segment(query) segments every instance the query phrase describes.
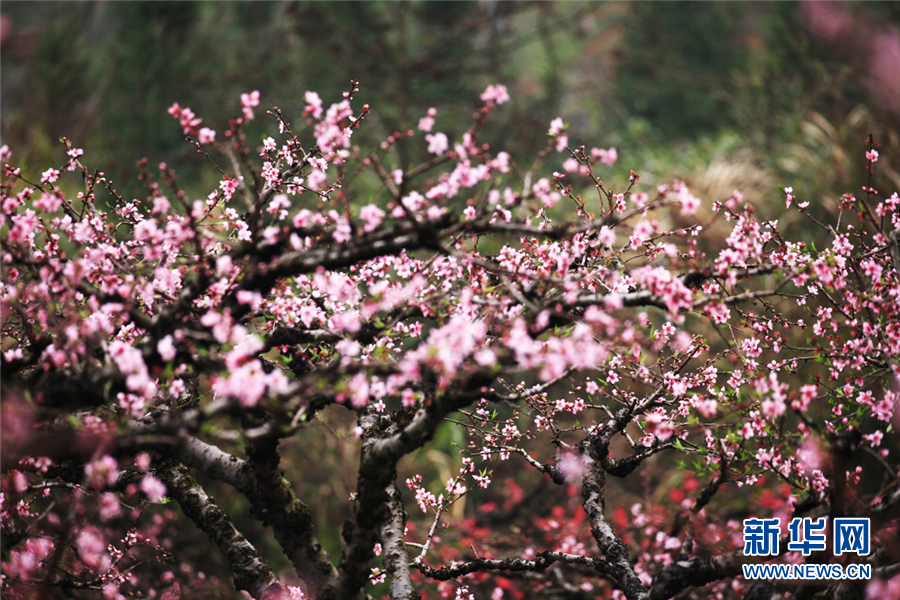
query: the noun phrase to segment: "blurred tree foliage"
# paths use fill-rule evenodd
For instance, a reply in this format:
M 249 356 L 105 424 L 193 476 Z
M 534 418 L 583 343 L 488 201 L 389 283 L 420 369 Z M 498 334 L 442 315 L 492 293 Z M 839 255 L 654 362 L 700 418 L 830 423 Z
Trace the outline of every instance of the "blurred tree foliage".
M 193 156 L 165 110 L 175 101 L 192 108 L 205 124 L 221 132 L 228 118 L 239 114 L 238 94 L 260 89 L 264 107 L 280 106 L 288 117 L 300 118 L 304 91 L 317 90 L 326 102 L 337 99 L 352 77 L 362 80 L 360 100 L 373 106 L 375 125 L 364 133 L 379 137 L 413 126 L 431 105 L 440 108 L 438 126 L 452 123 L 460 131 L 446 130 L 448 134 L 459 134 L 486 84 L 517 79 L 534 89 L 555 81 L 562 66 L 538 57 L 523 70 L 519 60 L 522 47 L 539 44 L 542 37 L 555 35 L 549 53 L 589 6 L 550 7 L 504 3 L 483 4 L 448 2 L 390 3 L 187 3 L 177 2 L 9 4 L 2 10 L 13 26 L 3 45 L 3 141 L 16 148 L 18 156 L 45 164 L 60 156 L 56 141 L 63 134 L 85 149 L 111 174 L 131 173 L 136 151 L 156 160 Z M 545 86 L 545 92 L 520 94 L 504 118 L 515 124 L 525 115 L 540 126 L 503 129 L 504 138 L 526 137 L 541 129 L 561 96 L 558 87 Z M 263 133 L 259 117 L 249 131 Z
M 189 191 L 203 196 L 216 177 L 183 140 L 165 110 L 175 101 L 192 109 L 218 132 L 238 110 L 238 94 L 260 89 L 263 107 L 278 106 L 297 121 L 305 90 L 317 90 L 328 103 L 354 78 L 362 80 L 361 101 L 370 103 L 374 116 L 360 138 L 378 139 L 413 126 L 431 105 L 439 109 L 437 127 L 452 136 L 461 134 L 484 86 L 498 81 L 508 86 L 513 100 L 485 134 L 487 142 L 500 142 L 517 157 L 530 157 L 547 142 L 541 133 L 557 114 L 571 124 L 572 144 L 619 145 L 622 168 L 638 166 L 651 178 L 692 177 L 699 164 L 732 152 L 734 133 L 753 155 L 747 172 L 761 169 L 781 182 L 790 176 L 801 193 L 826 195 L 818 170 L 783 155 L 817 141 L 809 133 L 812 115 L 854 139 L 831 139 L 831 143 L 859 145 L 865 129 L 886 116 L 873 118 L 857 62 L 808 34 L 800 5 L 791 3 L 601 3 L 413 2 L 307 3 L 93 2 L 6 3 L 2 11 L 11 28 L 4 36 L 2 58 L 2 137 L 23 160 L 46 164 L 60 162 L 61 149 L 55 141 L 64 134 L 89 151 L 94 163 L 122 180 L 141 156 L 178 163 Z M 895 3 L 854 4 L 853 11 L 875 22 L 900 23 Z M 268 130 L 263 113 L 248 129 L 252 138 Z M 400 143 L 396 167 L 406 167 L 410 150 Z M 847 118 L 859 107 L 865 108 L 848 128 Z M 828 164 L 844 173 L 851 164 Z M 696 157 L 682 165 L 681 156 Z

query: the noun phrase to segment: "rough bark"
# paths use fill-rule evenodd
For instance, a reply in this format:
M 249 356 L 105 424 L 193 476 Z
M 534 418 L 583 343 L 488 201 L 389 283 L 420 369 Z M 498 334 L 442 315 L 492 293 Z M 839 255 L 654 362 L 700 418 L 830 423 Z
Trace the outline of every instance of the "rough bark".
M 189 468 L 174 461 L 169 461 L 156 471 L 167 487 L 167 491 L 180 505 L 185 515 L 207 534 L 227 559 L 233 575 L 235 587 L 248 593 L 257 600 L 275 600 L 281 598 L 285 592 L 277 577 L 252 544 L 236 529 L 229 516 L 209 497 L 190 472 Z

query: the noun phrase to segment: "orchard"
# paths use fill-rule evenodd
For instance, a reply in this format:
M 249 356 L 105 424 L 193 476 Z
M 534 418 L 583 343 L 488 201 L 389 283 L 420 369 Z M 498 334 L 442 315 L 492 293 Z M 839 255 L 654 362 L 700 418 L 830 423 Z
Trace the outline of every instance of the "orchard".
M 2 583 L 4 598 L 83 598 L 430 599 L 900 598 L 900 449 L 896 435 L 900 387 L 900 196 L 882 188 L 877 140 L 859 140 L 860 185 L 823 207 L 783 187 L 784 218 L 763 221 L 738 189 L 728 198 L 697 198 L 683 182 L 643 186 L 638 164 L 626 179 L 610 175 L 619 151 L 585 146 L 561 119 L 548 119 L 547 147 L 527 164 L 479 139 L 510 95 L 502 84 L 486 88 L 466 132 L 457 139 L 437 130 L 435 108 L 368 149 L 353 139 L 373 121 L 354 83 L 333 104 L 308 91 L 297 106 L 265 110 L 259 91 L 235 98 L 235 118 L 216 129 L 187 107 L 172 104 L 170 124 L 221 183 L 198 200 L 184 190 L 173 167 L 139 162 L 142 198 L 125 197 L 85 150 L 63 137 L 57 166 L 17 167 L 15 148 L 2 147 Z M 324 531 L 318 499 L 342 517 L 334 531 Z M 251 141 L 244 129 L 267 118 L 272 134 Z

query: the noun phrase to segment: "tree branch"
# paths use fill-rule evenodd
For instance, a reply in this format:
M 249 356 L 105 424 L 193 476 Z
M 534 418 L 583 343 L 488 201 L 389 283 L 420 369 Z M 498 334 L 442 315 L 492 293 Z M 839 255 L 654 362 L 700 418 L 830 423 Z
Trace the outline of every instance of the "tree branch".
M 181 434 L 178 444 L 168 448 L 168 452 L 187 465 L 196 468 L 213 477 L 229 484 L 242 493 L 251 502 L 251 513 L 267 526 L 271 525 L 276 539 L 296 570 L 298 576 L 307 584 L 310 595 L 318 600 L 330 581 L 336 577 L 337 572 L 316 537 L 309 508 L 296 497 L 289 482 L 283 478 L 277 468 L 266 469 L 261 466 L 261 461 L 256 461 L 252 464 L 191 436 Z
M 612 576 L 614 570 L 605 560 L 561 552 L 541 551 L 534 560 L 518 558 L 492 559 L 481 558 L 447 567 L 437 568 L 428 566 L 423 563 L 415 563 L 413 566 L 426 576 L 439 581 L 445 581 L 476 572 L 491 570 L 540 572 L 557 562 L 589 566 L 601 574 Z
M 401 494 L 394 484 L 390 484 L 387 490 L 389 516 L 382 528 L 382 542 L 384 549 L 384 560 L 389 586 L 389 593 L 392 600 L 418 600 L 421 596 L 413 590 L 405 538 L 405 530 L 407 515 L 402 503 Z
M 585 469 L 582 486 L 582 503 L 591 524 L 591 531 L 599 549 L 605 557 L 610 567 L 610 575 L 618 581 L 622 591 L 629 600 L 645 600 L 648 596 L 648 591 L 637 575 L 628 557 L 627 548 L 624 543 L 614 532 L 604 516 L 605 504 L 604 490 L 606 475 L 589 451 L 583 454 Z
M 377 418 L 370 413 L 364 414 L 359 420 L 367 437 L 362 448 L 356 500 L 354 502 L 353 517 L 345 523 L 343 535 L 347 544 L 343 552 L 339 566 L 339 576 L 332 589 L 336 598 L 353 598 L 359 593 L 367 578 L 367 566 L 370 559 L 383 522 L 388 518 L 388 490 L 396 478 L 396 465 L 402 456 L 422 446 L 433 437 L 435 431 L 446 415 L 467 405 L 476 399 L 473 393 L 482 389 L 490 380 L 481 376 L 475 376 L 463 385 L 458 394 L 440 398 L 429 398 L 407 425 L 401 429 L 393 424 L 383 433 L 384 437 L 378 438 L 379 428 Z
M 185 465 L 172 461 L 157 470 L 169 493 L 181 506 L 183 512 L 202 530 L 211 538 L 228 560 L 234 579 L 235 587 L 239 590 L 244 590 L 257 600 L 275 600 L 281 598 L 285 592 L 279 580 L 258 552 L 234 526 L 229 516 L 213 502 L 196 480 Z

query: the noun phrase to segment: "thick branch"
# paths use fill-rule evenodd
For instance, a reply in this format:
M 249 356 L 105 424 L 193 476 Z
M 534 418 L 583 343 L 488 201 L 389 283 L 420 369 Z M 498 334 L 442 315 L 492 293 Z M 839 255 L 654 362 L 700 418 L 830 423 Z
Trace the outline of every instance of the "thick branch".
M 339 577 L 333 588 L 334 596 L 338 598 L 352 598 L 357 596 L 367 580 L 367 566 L 372 557 L 382 524 L 388 517 L 388 490 L 396 478 L 396 465 L 402 456 L 422 446 L 433 437 L 435 431 L 446 415 L 465 406 L 475 400 L 474 392 L 478 391 L 490 381 L 476 375 L 455 395 L 429 399 L 408 424 L 402 430 L 392 425 L 385 433 L 383 438 L 370 437 L 363 445 L 353 518 L 345 523 L 343 535 L 347 544 L 343 552 L 339 566 Z M 377 419 L 371 415 L 364 415 L 359 420 L 368 437 L 378 435 Z
M 243 492 L 251 489 L 253 485 L 253 478 L 245 461 L 229 453 L 223 451 L 215 445 L 208 444 L 192 436 L 183 434 L 178 437 L 178 444 L 167 449 L 179 460 L 186 465 L 200 470 L 212 478 L 222 481 Z
M 414 566 L 424 575 L 434 580 L 443 581 L 478 572 L 492 570 L 540 572 L 557 562 L 585 565 L 604 575 L 611 576 L 614 571 L 607 562 L 601 559 L 593 558 L 560 552 L 543 551 L 537 553 L 537 558 L 533 560 L 518 558 L 492 559 L 480 558 L 451 566 L 439 568 L 434 568 L 417 562 Z
M 265 525 L 271 525 L 276 539 L 296 570 L 299 577 L 303 579 L 312 598 L 320 598 L 326 586 L 336 575 L 336 571 L 316 538 L 309 508 L 296 497 L 289 483 L 276 469 L 264 469 L 256 462 L 256 468 L 249 463 L 191 436 L 181 435 L 179 444 L 168 450 L 187 465 L 201 470 L 210 476 L 230 484 L 247 497 L 251 504 L 251 513 Z
M 605 502 L 604 491 L 606 475 L 600 466 L 587 452 L 583 457 L 586 466 L 582 486 L 582 503 L 591 524 L 591 531 L 599 549 L 604 555 L 611 568 L 610 575 L 616 579 L 628 600 L 642 600 L 648 598 L 648 591 L 637 575 L 628 557 L 626 545 L 614 532 L 604 516 Z
M 643 446 L 637 446 L 641 450 L 636 451 L 633 455 L 621 458 L 610 458 L 607 452 L 601 459 L 601 463 L 604 470 L 611 475 L 618 477 L 625 477 L 632 473 L 646 459 L 664 450 L 674 448 L 674 444 L 668 443 L 656 445 L 650 448 Z
M 677 561 L 665 567 L 655 576 L 648 596 L 650 600 L 668 600 L 680 592 L 690 587 L 702 586 L 728 576 L 738 576 L 741 572 L 741 565 L 745 563 L 760 562 L 759 558 L 743 556 L 743 548 L 727 554 L 710 557 L 697 557 L 686 560 Z
M 382 542 L 384 550 L 384 560 L 389 586 L 389 593 L 392 600 L 418 600 L 421 596 L 413 590 L 405 537 L 405 530 L 407 515 L 404 509 L 400 493 L 392 483 L 387 490 L 389 499 L 388 504 L 389 516 L 382 529 Z
M 273 528 L 275 537 L 295 568 L 299 577 L 306 582 L 309 595 L 315 599 L 330 599 L 326 591 L 327 587 L 337 576 L 337 571 L 315 536 L 314 525 L 309 507 L 297 498 L 290 483 L 281 474 L 279 469 L 280 457 L 277 451 L 279 438 L 263 438 L 260 442 L 248 444 L 249 468 L 254 484 L 247 494 L 252 506 L 250 513 L 264 524 Z
M 245 591 L 258 600 L 274 600 L 282 597 L 285 592 L 278 579 L 256 550 L 234 526 L 229 516 L 215 504 L 195 479 L 186 466 L 173 462 L 157 470 L 167 488 L 169 494 L 178 501 L 184 513 L 213 540 L 228 560 L 233 576 L 236 589 Z

